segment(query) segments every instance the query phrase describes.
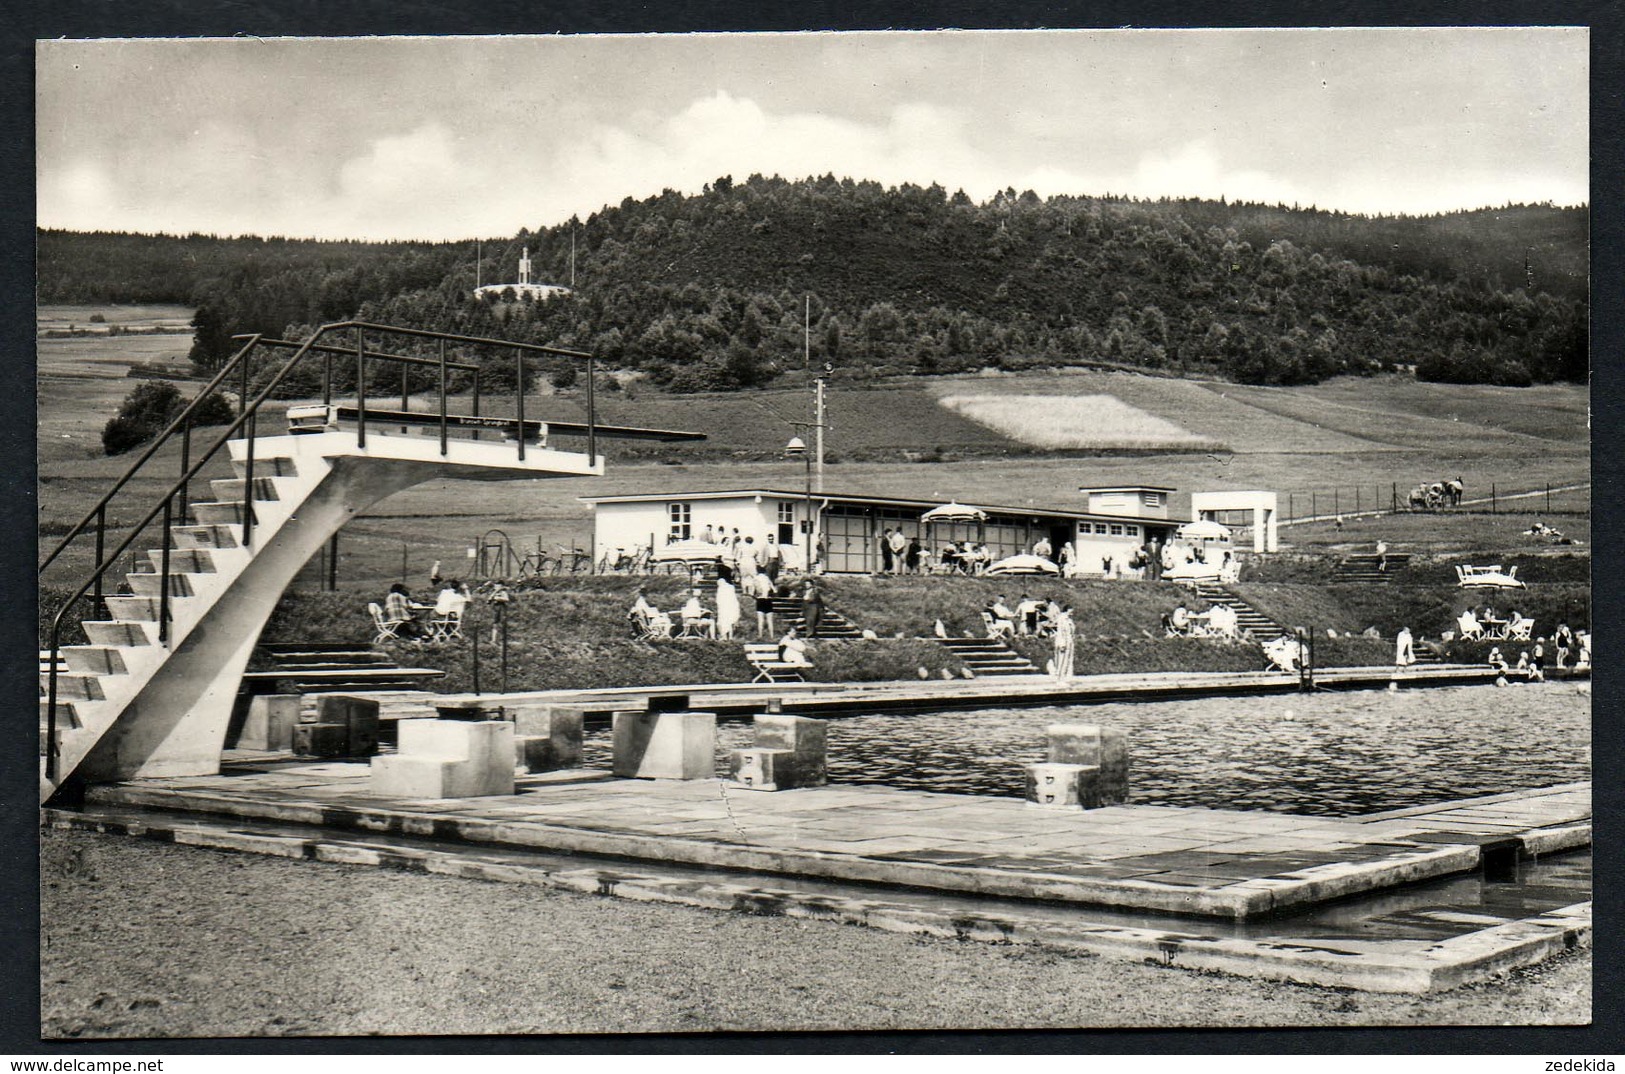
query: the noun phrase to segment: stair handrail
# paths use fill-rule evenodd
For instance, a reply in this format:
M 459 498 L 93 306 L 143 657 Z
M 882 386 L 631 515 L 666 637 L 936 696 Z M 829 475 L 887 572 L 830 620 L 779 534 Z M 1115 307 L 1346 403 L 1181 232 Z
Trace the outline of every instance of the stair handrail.
M 57 737 L 58 666 L 64 617 L 91 590 L 159 515 L 164 514 L 163 563 L 159 571 L 159 644 L 168 647 L 169 547 L 174 499 L 250 419 L 257 423 L 259 409 L 326 333 L 356 328 L 358 368 L 365 361 L 364 332 L 369 330 L 450 341 L 515 348 L 519 355 L 516 395 L 519 402 L 518 422 L 523 422 L 524 350 L 586 359 L 588 366 L 588 457 L 595 461 L 594 356 L 589 353 L 538 345 L 350 320 L 320 325 L 262 388 L 251 403 L 243 401 L 238 414 L 221 435 L 171 486 L 111 554 L 101 558 L 85 581 L 60 607 L 52 620 L 49 637 L 50 665 L 47 688 L 47 778 L 55 784 L 58 776 L 59 748 Z M 245 482 L 245 538 L 250 531 L 253 499 L 253 432 L 251 427 L 248 452 L 248 475 Z M 357 396 L 363 422 L 365 413 L 365 388 L 358 377 Z M 173 424 L 140 461 L 145 461 L 177 427 Z M 524 442 L 522 427 L 516 437 L 522 459 Z M 252 349 L 253 341 L 235 356 L 241 358 Z M 443 413 L 446 399 L 442 390 L 441 403 Z
M 173 435 L 205 399 L 209 397 L 224 380 L 261 340 L 260 334 L 247 336 L 248 342 L 233 355 L 166 428 L 157 435 L 137 460 L 129 466 L 108 491 L 86 515 L 72 527 L 37 568 L 41 574 L 110 504 L 112 499 Z

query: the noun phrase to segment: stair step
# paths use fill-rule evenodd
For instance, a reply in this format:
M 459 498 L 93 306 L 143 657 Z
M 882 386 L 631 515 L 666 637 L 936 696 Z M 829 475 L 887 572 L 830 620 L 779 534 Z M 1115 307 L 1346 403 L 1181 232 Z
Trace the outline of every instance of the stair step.
M 105 694 L 96 675 L 86 675 L 70 673 L 56 675 L 57 698 L 92 700 L 105 700 Z M 50 685 L 50 675 L 44 674 L 39 676 L 39 686 L 42 695 L 48 696 Z
M 394 663 L 386 654 L 370 651 L 348 652 L 288 653 L 275 654 L 275 667 L 294 668 L 366 666 L 388 665 Z
M 83 724 L 72 699 L 65 699 L 59 696 L 56 706 L 58 730 L 83 728 Z M 47 727 L 49 706 L 46 698 L 40 697 L 38 705 L 42 735 Z
M 135 621 L 119 620 L 117 621 L 85 621 L 81 624 L 89 640 L 95 645 L 120 646 L 148 645 L 152 643 L 152 639 L 140 623 Z
M 220 501 L 245 500 L 247 481 L 242 478 L 226 478 L 209 481 L 211 488 Z M 253 499 L 261 501 L 275 501 L 280 499 L 274 478 L 256 476 L 254 480 L 254 492 Z
M 118 649 L 109 647 L 92 645 L 90 646 L 65 646 L 61 651 L 71 672 L 89 675 L 128 675 L 128 669 Z
M 170 549 L 168 553 L 170 572 L 175 573 L 215 573 L 216 569 L 213 561 L 211 549 Z M 148 550 L 147 554 L 155 571 L 162 568 L 165 551 L 160 550 Z
M 160 596 L 159 575 L 155 572 L 137 572 L 125 575 L 133 594 L 140 596 Z M 171 573 L 170 578 L 170 596 L 192 596 L 193 592 L 188 575 Z
M 244 503 L 239 499 L 214 502 L 209 501 L 195 502 L 191 505 L 192 514 L 202 524 L 230 524 L 241 525 L 244 520 Z
M 227 524 L 199 524 L 173 527 L 172 532 L 174 547 L 181 549 L 210 548 L 233 548 L 239 546 L 238 531 L 234 526 Z
M 159 614 L 159 598 L 146 596 L 106 596 L 104 600 L 110 613 L 121 620 L 144 622 L 156 622 Z
M 255 458 L 254 465 L 256 479 L 263 476 L 297 476 L 298 471 L 293 459 L 289 457 L 272 457 L 270 458 Z M 234 472 L 239 479 L 246 478 L 246 459 L 232 459 Z

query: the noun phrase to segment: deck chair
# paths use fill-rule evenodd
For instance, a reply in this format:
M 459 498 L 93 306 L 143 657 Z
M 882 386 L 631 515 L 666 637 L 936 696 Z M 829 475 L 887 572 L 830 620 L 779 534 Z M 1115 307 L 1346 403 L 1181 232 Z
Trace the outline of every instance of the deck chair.
M 988 639 L 1007 639 L 1014 636 L 1014 624 L 1008 620 L 997 618 L 988 611 L 984 610 L 981 614 Z
M 386 621 L 382 608 L 377 602 L 367 604 L 367 609 L 373 623 L 376 632 L 372 644 L 377 645 L 387 641 L 400 640 L 397 633 L 397 624 L 393 624 Z
M 1522 641 L 1531 641 L 1535 621 L 1531 618 L 1520 615 L 1507 624 L 1507 640 Z
M 449 642 L 463 639 L 461 628 L 461 613 L 455 611 L 444 615 L 437 615 L 431 618 L 428 625 L 428 635 L 427 640 L 432 643 Z
M 1460 635 L 1463 640 L 1474 640 L 1481 639 L 1485 633 L 1483 626 L 1470 612 L 1464 612 L 1457 620 L 1460 631 Z

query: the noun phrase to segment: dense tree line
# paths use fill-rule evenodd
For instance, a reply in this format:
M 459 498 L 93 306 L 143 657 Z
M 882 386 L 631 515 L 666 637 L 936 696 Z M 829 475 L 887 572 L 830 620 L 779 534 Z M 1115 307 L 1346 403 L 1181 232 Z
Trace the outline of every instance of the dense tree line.
M 981 205 L 942 189 L 823 178 L 795 182 L 754 176 L 742 184 L 720 178 L 699 195 L 663 194 L 485 246 L 480 279 L 510 278 L 522 246 L 528 246 L 541 279 L 577 283 L 575 295 L 538 302 L 509 293 L 488 301 L 471 296 L 476 277 L 472 244 L 274 244 L 276 257 L 247 239 L 243 258 L 211 246 L 211 274 L 189 276 L 189 300 L 199 306 L 194 360 L 205 370 L 228 353 L 231 332 L 297 333 L 314 324 L 353 316 L 591 350 L 611 366 L 639 369 L 673 392 L 758 385 L 802 364 L 804 302 L 810 305 L 810 359 L 852 375 L 1105 363 L 1281 385 L 1410 366 L 1427 379 L 1513 384 L 1586 379 L 1586 210 L 1524 205 L 1428 217 L 1367 217 L 1319 210 L 1205 201 L 1037 196 L 1008 189 Z M 148 237 L 110 236 L 102 245 L 136 244 L 149 272 L 160 274 Z M 88 238 L 47 232 L 40 243 L 85 246 Z M 49 293 L 64 300 L 78 283 L 52 276 Z

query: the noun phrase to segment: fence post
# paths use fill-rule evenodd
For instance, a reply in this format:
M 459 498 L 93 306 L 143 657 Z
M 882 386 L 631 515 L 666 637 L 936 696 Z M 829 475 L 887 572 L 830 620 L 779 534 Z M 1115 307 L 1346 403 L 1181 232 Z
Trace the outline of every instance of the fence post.
M 1497 496 L 1495 484 L 1492 481 L 1491 496 L 1491 511 L 1492 515 L 1497 513 Z
M 1361 500 L 1361 487 L 1356 485 L 1355 490 L 1356 495 L 1355 504 L 1355 512 L 1358 514 L 1360 510 Z
M 1545 484 L 1545 509 L 1548 514 L 1551 510 L 1551 489 L 1549 481 Z
M 1333 511 L 1334 515 L 1341 515 L 1340 507 L 1339 492 L 1335 486 L 1333 490 L 1334 498 L 1334 502 Z
M 1391 485 L 1392 500 L 1391 505 L 1391 510 L 1397 512 L 1398 508 L 1397 481 Z

